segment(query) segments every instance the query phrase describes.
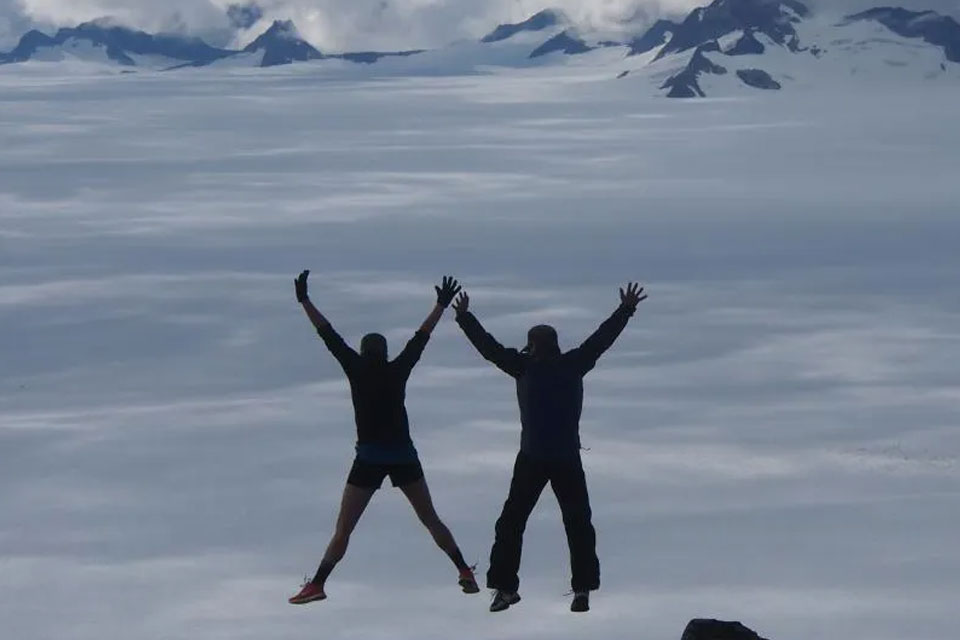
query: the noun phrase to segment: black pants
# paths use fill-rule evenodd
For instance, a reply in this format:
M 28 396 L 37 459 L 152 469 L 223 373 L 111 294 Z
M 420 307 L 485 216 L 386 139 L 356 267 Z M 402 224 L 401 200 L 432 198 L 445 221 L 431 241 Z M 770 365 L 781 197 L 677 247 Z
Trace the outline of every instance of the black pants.
M 509 494 L 495 528 L 495 541 L 491 552 L 490 567 L 487 573 L 487 588 L 516 592 L 519 586 L 518 573 L 521 559 L 522 539 L 527 521 L 548 480 L 560 505 L 569 548 L 572 571 L 571 587 L 575 591 L 588 591 L 599 589 L 599 563 L 596 553 L 596 534 L 591 522 L 591 511 L 584 473 L 580 456 L 558 460 L 542 460 L 530 457 L 521 452 L 516 458 Z

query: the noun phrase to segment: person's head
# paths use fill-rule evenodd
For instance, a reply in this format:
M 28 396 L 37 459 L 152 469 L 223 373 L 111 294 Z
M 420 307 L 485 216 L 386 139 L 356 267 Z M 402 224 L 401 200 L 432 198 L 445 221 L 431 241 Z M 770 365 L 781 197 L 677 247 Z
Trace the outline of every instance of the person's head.
M 528 337 L 527 344 L 523 351 L 536 358 L 544 358 L 559 355 L 560 351 L 557 332 L 552 326 L 546 325 L 538 325 L 531 328 L 528 332 Z
M 382 334 L 376 333 L 369 333 L 362 338 L 360 348 L 361 356 L 368 360 L 377 361 L 386 361 L 388 353 L 386 339 Z

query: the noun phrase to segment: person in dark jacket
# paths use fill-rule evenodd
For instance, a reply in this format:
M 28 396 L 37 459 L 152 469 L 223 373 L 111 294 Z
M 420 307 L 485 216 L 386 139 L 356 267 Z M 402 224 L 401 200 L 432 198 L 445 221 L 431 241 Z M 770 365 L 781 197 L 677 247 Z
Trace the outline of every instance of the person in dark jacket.
M 639 284 L 629 283 L 626 289 L 620 289 L 620 305 L 582 345 L 565 353 L 560 351 L 556 329 L 546 324 L 529 329 L 527 345 L 521 350 L 504 347 L 491 336 L 469 310 L 469 297 L 463 292 L 454 304 L 457 322 L 470 341 L 483 357 L 515 379 L 521 419 L 521 446 L 515 462 L 509 493 L 496 526 L 486 586 L 495 591 L 490 611 L 502 611 L 519 601 L 519 572 L 523 534 L 528 518 L 548 481 L 560 505 L 570 553 L 574 597 L 570 610 L 581 612 L 589 610 L 589 592 L 599 588 L 600 574 L 590 505 L 580 453 L 579 423 L 583 399 L 583 378 L 595 365 L 600 356 L 612 345 L 646 296 Z
M 459 571 L 458 583 L 465 593 L 479 593 L 472 567 L 468 566 L 450 531 L 436 513 L 417 453 L 411 438 L 405 403 L 406 384 L 413 368 L 423 352 L 432 331 L 460 288 L 456 280 L 444 276 L 441 286 L 436 287 L 437 302 L 422 325 L 395 359 L 388 360 L 387 342 L 383 335 L 373 333 L 362 337 L 359 354 L 347 344 L 309 299 L 307 288 L 308 271 L 303 271 L 295 281 L 296 297 L 327 347 L 342 367 L 350 383 L 357 433 L 356 456 L 347 480 L 334 533 L 314 578 L 304 585 L 299 593 L 289 599 L 290 604 L 303 604 L 327 598 L 324 587 L 329 575 L 345 554 L 351 534 L 373 495 L 387 476 L 403 492 L 439 547 L 448 555 Z

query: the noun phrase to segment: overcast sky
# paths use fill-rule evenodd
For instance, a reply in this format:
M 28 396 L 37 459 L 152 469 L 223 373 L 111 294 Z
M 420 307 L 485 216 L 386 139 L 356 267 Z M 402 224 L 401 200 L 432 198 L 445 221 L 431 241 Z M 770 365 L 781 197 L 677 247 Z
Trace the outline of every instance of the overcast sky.
M 560 7 L 579 22 L 608 27 L 631 17 L 639 17 L 641 22 L 655 19 L 661 15 L 681 16 L 696 6 L 707 4 L 704 0 L 260 0 L 265 20 L 293 18 L 305 37 L 323 50 L 378 48 L 434 47 L 462 38 L 480 36 L 500 22 L 520 20 L 547 6 Z M 225 44 L 234 36 L 224 11 L 234 0 L 167 0 L 161 3 L 150 0 L 0 0 L 0 47 L 9 48 L 30 24 L 49 29 L 109 15 L 126 24 L 148 30 L 188 31 Z M 948 11 L 957 11 L 958 0 L 903 0 L 891 4 Z M 858 8 L 885 3 L 871 0 L 814 0 L 826 7 Z M 250 39 L 266 27 L 260 22 L 247 34 L 240 34 L 240 40 Z

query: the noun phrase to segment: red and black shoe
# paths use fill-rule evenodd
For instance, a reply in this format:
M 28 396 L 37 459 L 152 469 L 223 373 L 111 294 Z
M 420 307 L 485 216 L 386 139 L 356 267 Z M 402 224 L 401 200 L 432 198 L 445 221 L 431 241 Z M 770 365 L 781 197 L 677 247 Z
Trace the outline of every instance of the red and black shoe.
M 299 593 L 288 599 L 288 603 L 297 605 L 306 604 L 311 602 L 323 600 L 327 597 L 322 586 L 310 581 L 303 585 Z
M 458 582 L 464 593 L 469 594 L 479 593 L 480 589 L 476 581 L 474 573 L 475 567 L 469 567 L 460 571 Z

